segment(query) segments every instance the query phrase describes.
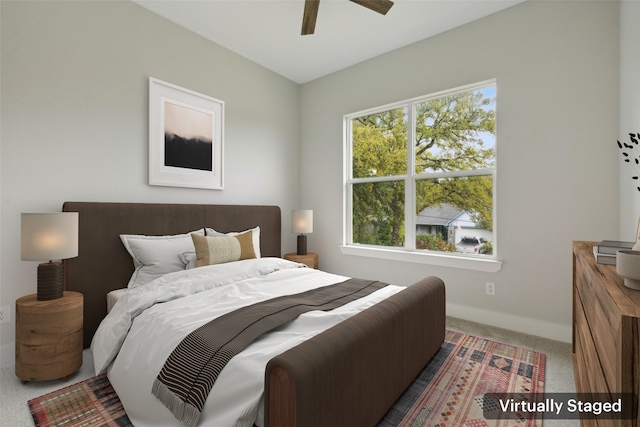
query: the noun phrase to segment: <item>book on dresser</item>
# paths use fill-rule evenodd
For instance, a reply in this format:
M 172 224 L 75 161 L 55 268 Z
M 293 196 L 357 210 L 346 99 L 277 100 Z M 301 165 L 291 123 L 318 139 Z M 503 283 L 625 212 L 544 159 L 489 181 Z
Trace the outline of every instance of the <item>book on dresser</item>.
M 604 240 L 598 244 L 599 252 L 602 254 L 608 254 L 615 255 L 618 250 L 631 250 L 636 242 L 619 241 L 609 240 Z
M 622 250 L 630 250 L 634 246 L 635 242 L 620 241 L 608 240 L 603 240 L 598 244 L 593 246 L 593 251 L 596 262 L 601 264 L 616 265 L 616 255 L 617 251 Z

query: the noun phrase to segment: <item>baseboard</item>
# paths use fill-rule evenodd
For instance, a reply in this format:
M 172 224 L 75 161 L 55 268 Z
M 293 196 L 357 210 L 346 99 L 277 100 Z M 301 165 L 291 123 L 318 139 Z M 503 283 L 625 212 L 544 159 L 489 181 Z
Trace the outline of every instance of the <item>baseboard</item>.
M 0 367 L 3 367 L 15 364 L 15 343 L 10 343 L 12 344 L 7 344 L 0 346 Z
M 501 328 L 554 340 L 571 343 L 572 339 L 572 328 L 568 325 L 560 324 L 534 319 L 503 313 L 484 310 L 476 308 L 446 303 L 446 314 L 448 316 Z

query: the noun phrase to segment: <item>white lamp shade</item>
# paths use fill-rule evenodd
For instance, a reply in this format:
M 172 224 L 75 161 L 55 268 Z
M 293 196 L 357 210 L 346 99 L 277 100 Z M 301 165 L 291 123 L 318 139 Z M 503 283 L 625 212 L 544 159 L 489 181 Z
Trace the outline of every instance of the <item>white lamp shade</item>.
M 292 232 L 301 234 L 313 232 L 313 210 L 292 210 Z
M 78 212 L 57 213 L 21 213 L 21 260 L 27 260 L 42 261 L 72 258 L 78 256 Z

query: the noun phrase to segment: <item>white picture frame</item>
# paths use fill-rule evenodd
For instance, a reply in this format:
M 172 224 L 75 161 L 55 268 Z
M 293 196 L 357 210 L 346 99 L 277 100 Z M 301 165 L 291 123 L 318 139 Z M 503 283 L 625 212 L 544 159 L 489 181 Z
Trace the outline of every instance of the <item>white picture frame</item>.
M 149 82 L 149 185 L 196 188 L 222 190 L 224 173 L 224 101 L 150 77 Z

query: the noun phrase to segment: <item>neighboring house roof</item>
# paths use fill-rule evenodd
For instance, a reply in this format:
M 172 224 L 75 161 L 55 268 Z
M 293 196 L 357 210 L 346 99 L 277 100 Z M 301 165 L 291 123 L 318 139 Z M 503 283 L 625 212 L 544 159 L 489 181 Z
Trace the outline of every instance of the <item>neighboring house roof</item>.
M 433 206 L 423 209 L 417 216 L 417 225 L 434 225 L 449 226 L 454 221 L 462 215 L 465 211 L 449 204 L 443 204 L 440 206 Z

